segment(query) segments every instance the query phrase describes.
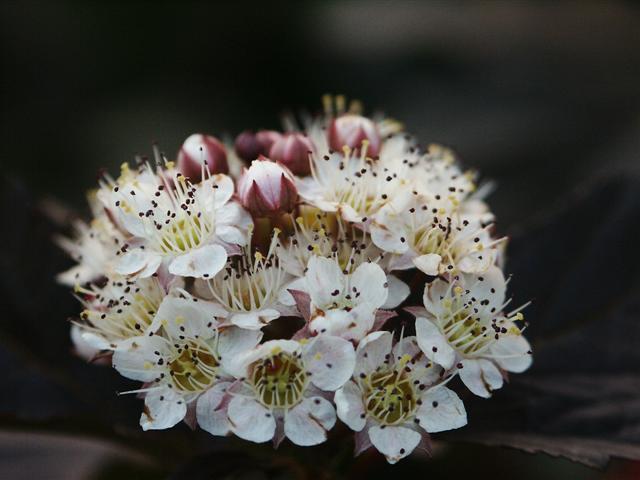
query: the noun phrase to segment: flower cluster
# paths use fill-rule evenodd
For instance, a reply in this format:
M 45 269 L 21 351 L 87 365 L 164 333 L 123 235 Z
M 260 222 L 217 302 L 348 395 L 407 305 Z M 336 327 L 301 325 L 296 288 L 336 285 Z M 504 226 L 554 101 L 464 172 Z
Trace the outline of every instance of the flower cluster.
M 509 372 L 523 372 L 531 363 L 531 349 L 523 334 L 522 308 L 507 311 L 506 280 L 501 269 L 505 239 L 495 236 L 493 219 L 471 172 L 462 170 L 452 152 L 434 144 L 423 150 L 394 120 L 362 117 L 356 104 L 347 108 L 341 98 L 328 102 L 323 115 L 307 120 L 300 129 L 290 120 L 287 131 L 242 132 L 231 146 L 207 135 L 191 135 L 172 162 L 156 149 L 154 161 L 122 166 L 119 177 L 104 176 L 89 198 L 94 216 L 90 223 L 76 222 L 74 235 L 58 242 L 78 264 L 59 276 L 59 281 L 73 287 L 84 309 L 72 323 L 71 334 L 78 355 L 110 364 L 122 375 L 142 383 L 134 392 L 145 399 L 140 422 L 143 429 L 167 429 L 182 421 L 216 435 L 234 435 L 253 442 L 273 441 L 276 446 L 285 438 L 303 447 L 323 443 L 338 419 L 355 432 L 356 453 L 375 446 L 392 464 L 418 448 L 429 449 L 429 434 L 463 427 L 468 420 L 460 394 L 487 397 L 502 386 Z

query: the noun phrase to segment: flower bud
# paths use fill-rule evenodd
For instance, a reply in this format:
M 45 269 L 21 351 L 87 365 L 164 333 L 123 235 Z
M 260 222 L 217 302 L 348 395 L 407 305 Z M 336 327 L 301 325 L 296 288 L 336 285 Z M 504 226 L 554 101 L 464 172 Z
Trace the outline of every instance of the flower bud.
M 227 174 L 229 171 L 226 152 L 224 145 L 216 138 L 212 136 L 201 134 L 193 134 L 186 139 L 181 148 L 178 154 L 177 161 L 177 169 L 194 182 L 199 182 L 202 178 L 202 167 L 203 161 L 205 162 L 211 175 L 221 173 Z
M 283 136 L 280 132 L 272 130 L 261 130 L 256 133 L 256 137 L 262 148 L 261 155 L 267 156 L 273 144 L 279 140 Z
M 279 162 L 291 170 L 292 173 L 299 175 L 308 175 L 310 172 L 310 164 L 309 155 L 312 150 L 312 143 L 307 137 L 300 133 L 287 133 L 274 143 L 270 149 L 269 156 L 272 160 Z
M 328 132 L 328 139 L 330 148 L 337 151 L 341 151 L 345 146 L 358 151 L 364 140 L 368 141 L 367 156 L 374 157 L 378 155 L 381 147 L 381 140 L 380 135 L 374 122 L 367 118 L 359 115 L 351 114 L 345 114 L 332 120 Z
M 281 213 L 288 213 L 294 209 L 298 195 L 292 174 L 287 168 L 264 157 L 260 156 L 257 160 L 253 161 L 249 169 L 245 169 L 241 177 L 238 181 L 238 193 L 241 203 L 256 217 L 272 216 Z
M 248 162 L 250 162 L 256 159 L 261 155 L 268 155 L 271 147 L 274 142 L 278 140 L 281 136 L 280 132 L 269 130 L 262 130 L 255 133 L 248 131 L 244 131 L 236 138 L 234 147 L 237 155 L 242 159 Z

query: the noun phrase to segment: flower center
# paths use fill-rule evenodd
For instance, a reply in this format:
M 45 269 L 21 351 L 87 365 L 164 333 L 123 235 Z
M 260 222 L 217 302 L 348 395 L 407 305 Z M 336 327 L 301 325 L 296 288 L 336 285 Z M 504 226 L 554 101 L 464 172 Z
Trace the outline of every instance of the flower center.
M 301 399 L 307 384 L 308 377 L 298 358 L 291 354 L 282 352 L 254 364 L 252 371 L 251 381 L 259 399 L 266 407 L 289 408 L 297 404 Z
M 506 328 L 503 328 L 501 321 L 486 315 L 479 314 L 481 308 L 485 308 L 484 301 L 478 302 L 475 298 L 465 301 L 463 295 L 464 290 L 457 285 L 454 289 L 454 296 L 443 300 L 444 314 L 439 317 L 438 321 L 440 330 L 447 339 L 450 345 L 463 355 L 476 355 L 485 351 L 501 334 L 506 333 Z
M 277 238 L 275 235 L 268 253 L 265 257 L 257 251 L 252 257 L 251 252 L 248 248 L 242 256 L 235 257 L 232 262 L 227 268 L 224 275 L 219 275 L 207 281 L 207 285 L 213 299 L 225 306 L 232 312 L 245 312 L 258 310 L 268 307 L 277 301 L 278 294 L 288 278 L 286 273 L 273 253 Z
M 114 282 L 103 289 L 95 291 L 83 289 L 75 289 L 79 292 L 95 296 L 98 306 L 84 311 L 80 317 L 90 325 L 83 327 L 92 330 L 108 339 L 122 339 L 140 335 L 152 322 L 155 315 L 164 296 L 163 290 L 155 279 L 141 279 L 136 282 L 130 282 L 126 283 Z
M 203 231 L 203 227 L 198 218 L 192 218 L 188 217 L 173 221 L 161 231 L 160 250 L 164 253 L 176 253 L 185 252 L 198 247 L 202 242 L 203 237 L 207 232 Z
M 190 340 L 176 350 L 174 359 L 169 362 L 169 370 L 173 383 L 178 390 L 189 392 L 200 392 L 206 390 L 212 384 L 219 366 L 219 362 L 215 354 L 205 342 L 196 340 Z
M 422 254 L 437 254 L 445 258 L 449 245 L 448 246 L 449 229 L 445 226 L 441 224 L 431 223 L 420 227 L 415 231 L 414 240 L 415 249 Z
M 403 370 L 389 370 L 372 373 L 364 379 L 365 407 L 368 414 L 385 425 L 391 425 L 403 422 L 415 411 L 417 404 L 417 397 L 410 379 Z

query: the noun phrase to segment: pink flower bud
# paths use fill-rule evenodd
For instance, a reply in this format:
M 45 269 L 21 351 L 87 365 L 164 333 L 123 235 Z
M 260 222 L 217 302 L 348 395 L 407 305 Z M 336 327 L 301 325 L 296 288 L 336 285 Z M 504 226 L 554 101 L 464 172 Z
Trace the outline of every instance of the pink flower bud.
M 267 156 L 273 144 L 279 140 L 283 135 L 283 134 L 277 131 L 271 130 L 261 130 L 256 133 L 256 137 L 258 141 L 261 145 L 263 150 L 261 153 L 262 155 Z
M 238 182 L 238 194 L 241 202 L 255 217 L 262 217 L 291 212 L 294 208 L 298 197 L 297 191 L 292 174 L 287 168 L 262 156 L 252 162 L 250 168 L 244 170 L 242 175 Z
M 193 134 L 186 139 L 181 148 L 178 154 L 177 161 L 177 169 L 192 181 L 197 182 L 201 181 L 203 160 L 205 161 L 210 173 L 213 174 L 222 173 L 227 174 L 229 170 L 227 160 L 226 150 L 223 144 L 216 138 L 212 136 L 201 134 Z
M 294 174 L 301 175 L 308 175 L 310 172 L 310 164 L 309 155 L 312 150 L 312 143 L 307 137 L 300 133 L 287 133 L 274 143 L 270 150 L 269 155 L 272 160 L 279 162 L 289 168 Z
M 364 140 L 369 142 L 367 149 L 367 156 L 374 157 L 378 155 L 381 147 L 381 140 L 380 135 L 373 121 L 365 117 L 353 114 L 345 114 L 332 120 L 328 132 L 328 139 L 330 148 L 336 151 L 341 151 L 345 145 L 352 149 L 359 150 Z
M 278 140 L 281 136 L 279 132 L 268 130 L 261 130 L 254 134 L 252 131 L 245 131 L 238 135 L 234 145 L 236 153 L 240 158 L 248 162 L 250 162 L 256 159 L 261 155 L 268 155 L 271 147 L 274 142 Z

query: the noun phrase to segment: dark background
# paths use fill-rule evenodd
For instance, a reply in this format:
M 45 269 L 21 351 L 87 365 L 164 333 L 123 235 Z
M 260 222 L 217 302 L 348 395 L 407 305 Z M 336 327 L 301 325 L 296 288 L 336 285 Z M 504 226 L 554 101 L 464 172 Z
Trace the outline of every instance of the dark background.
M 490 200 L 503 232 L 513 233 L 565 202 L 566 195 L 606 172 L 620 171 L 633 176 L 640 170 L 640 8 L 633 2 L 311 2 L 246 4 L 239 2 L 212 4 L 189 2 L 4 2 L 0 6 L 2 124 L 0 151 L 3 175 L 35 197 L 53 197 L 76 209 L 84 208 L 84 191 L 94 185 L 100 167 L 113 171 L 136 153 L 150 153 L 154 139 L 171 157 L 190 133 L 202 131 L 230 139 L 244 128 L 278 128 L 280 114 L 286 110 L 318 110 L 323 93 L 338 93 L 362 100 L 369 112 L 381 110 L 400 121 L 424 143 L 437 142 L 454 147 L 466 165 L 479 169 L 485 179 L 496 180 L 497 189 Z M 0 433 L 0 478 L 37 478 L 45 467 L 51 478 L 110 478 L 98 473 L 106 460 L 127 454 L 73 437 Z M 493 448 L 456 446 L 423 470 L 468 473 L 456 458 L 476 458 L 480 474 L 493 471 L 499 462 L 506 478 L 634 478 L 628 464 L 616 463 L 604 474 L 569 462 Z

